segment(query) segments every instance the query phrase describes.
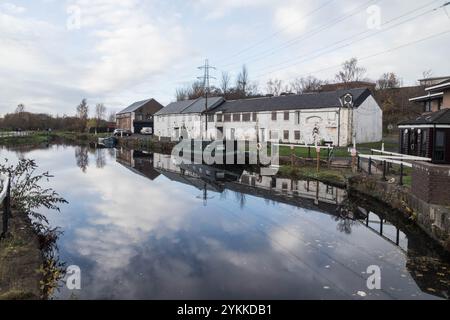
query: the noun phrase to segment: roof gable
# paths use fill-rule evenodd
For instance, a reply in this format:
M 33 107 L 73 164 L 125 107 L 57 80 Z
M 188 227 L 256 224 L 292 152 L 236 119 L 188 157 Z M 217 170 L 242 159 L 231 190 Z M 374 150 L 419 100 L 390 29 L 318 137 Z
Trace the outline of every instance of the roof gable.
M 159 111 L 156 115 L 182 114 L 195 113 L 204 113 L 206 104 L 205 98 L 197 98 L 199 99 L 180 101 L 171 103 L 164 108 Z M 225 101 L 222 97 L 212 97 L 208 99 L 208 110 L 212 110 L 221 104 Z
M 136 102 L 132 104 L 123 110 L 117 113 L 118 114 L 122 114 L 134 112 L 146 104 L 152 101 L 157 101 L 152 98 L 150 99 L 144 100 Z

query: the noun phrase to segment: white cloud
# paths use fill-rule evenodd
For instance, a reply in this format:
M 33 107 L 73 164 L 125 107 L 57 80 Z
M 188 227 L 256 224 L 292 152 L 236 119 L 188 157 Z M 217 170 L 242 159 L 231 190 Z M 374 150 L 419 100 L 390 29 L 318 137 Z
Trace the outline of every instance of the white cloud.
M 0 4 L 0 11 L 3 11 L 10 14 L 20 14 L 26 11 L 26 8 L 19 6 L 16 5 L 12 3 L 7 2 L 5 3 Z
M 275 25 L 277 29 L 278 29 L 287 35 L 298 35 L 306 29 L 307 23 L 307 18 L 305 18 L 308 9 L 306 7 L 303 3 L 294 2 L 286 5 L 278 7 L 275 11 L 274 18 Z

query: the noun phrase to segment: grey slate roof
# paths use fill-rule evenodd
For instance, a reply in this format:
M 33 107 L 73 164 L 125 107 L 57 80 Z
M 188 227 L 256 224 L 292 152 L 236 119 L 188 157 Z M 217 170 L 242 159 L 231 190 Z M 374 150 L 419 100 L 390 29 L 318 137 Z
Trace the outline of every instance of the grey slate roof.
M 270 111 L 293 110 L 326 108 L 341 107 L 341 98 L 348 93 L 353 94 L 354 106 L 358 107 L 371 95 L 370 90 L 364 88 L 358 89 L 341 90 L 330 92 L 316 93 L 297 95 L 291 95 L 275 97 L 267 97 L 259 98 L 228 101 L 212 111 L 215 112 L 232 113 L 237 112 L 253 112 Z
M 422 125 L 427 124 L 425 125 L 442 124 L 449 124 L 450 126 L 450 109 L 442 109 L 442 110 L 432 113 L 422 115 L 419 117 L 413 120 L 408 120 L 400 122 L 399 125 Z
M 156 115 L 182 114 L 195 113 L 203 113 L 205 110 L 205 98 L 199 98 L 199 99 L 174 102 L 168 105 L 164 108 L 157 112 Z M 224 102 L 224 99 L 221 97 L 212 97 L 208 99 L 208 110 L 212 109 Z
M 121 111 L 116 114 L 121 114 L 130 113 L 135 111 L 147 103 L 153 100 L 154 99 L 146 99 L 148 100 L 139 101 L 134 103 L 128 107 Z

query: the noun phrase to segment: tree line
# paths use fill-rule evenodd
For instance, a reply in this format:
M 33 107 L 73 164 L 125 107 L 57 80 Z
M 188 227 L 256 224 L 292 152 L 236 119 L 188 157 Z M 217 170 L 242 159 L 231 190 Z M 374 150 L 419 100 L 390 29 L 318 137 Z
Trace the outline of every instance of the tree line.
M 42 131 L 51 129 L 52 130 L 60 130 L 77 132 L 96 131 L 104 128 L 107 126 L 107 122 L 115 122 L 115 113 L 111 113 L 107 114 L 107 109 L 105 105 L 101 103 L 95 105 L 93 109 L 93 116 L 89 117 L 90 109 L 86 99 L 84 99 L 76 106 L 75 115 L 71 116 L 66 115 L 62 116 L 57 115 L 55 116 L 43 113 L 37 113 L 27 112 L 25 104 L 19 104 L 14 112 L 6 114 L 3 118 L 0 118 L 0 129 L 5 130 L 29 130 Z
M 218 80 L 219 85 L 210 87 L 208 94 L 210 96 L 220 96 L 230 100 L 237 99 L 251 98 L 265 96 L 276 96 L 288 94 L 300 94 L 318 92 L 322 92 L 325 85 L 336 83 L 343 84 L 362 81 L 373 82 L 366 77 L 366 68 L 359 66 L 356 57 L 342 63 L 342 68 L 335 76 L 335 80 L 323 80 L 313 76 L 300 77 L 288 82 L 276 78 L 268 80 L 265 85 L 265 89 L 261 93 L 257 82 L 251 81 L 247 67 L 244 65 L 233 83 L 231 75 L 227 72 L 223 72 Z M 205 90 L 204 85 L 201 81 L 196 81 L 191 84 L 176 89 L 176 97 L 177 101 L 195 99 L 205 96 Z M 376 88 L 380 90 L 392 88 L 399 88 L 402 84 L 398 76 L 394 73 L 384 73 L 376 82 Z

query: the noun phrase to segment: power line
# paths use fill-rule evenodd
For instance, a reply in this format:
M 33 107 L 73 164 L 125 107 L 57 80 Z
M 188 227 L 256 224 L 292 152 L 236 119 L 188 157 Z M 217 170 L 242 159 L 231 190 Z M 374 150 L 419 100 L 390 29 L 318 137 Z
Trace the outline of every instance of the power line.
M 427 11 L 419 14 L 406 20 L 393 25 L 383 30 L 374 33 L 359 39 L 358 39 L 337 47 L 335 45 L 357 37 L 368 32 L 366 31 L 362 32 L 342 40 L 336 42 L 329 46 L 323 47 L 317 51 L 321 51 L 329 49 L 321 53 L 311 56 L 312 54 L 307 55 L 312 57 L 305 59 L 301 60 L 293 64 L 289 62 L 291 62 L 294 60 L 305 57 L 305 56 L 297 56 L 297 57 L 284 62 L 260 69 L 261 70 L 265 70 L 288 63 L 291 64 L 270 72 L 267 74 L 273 73 L 297 65 L 301 64 L 305 62 L 310 61 L 327 54 L 331 52 L 348 47 L 348 46 L 367 39 L 375 36 L 390 30 L 394 28 L 414 20 L 431 13 L 436 11 L 436 7 L 432 9 Z M 402 18 L 410 14 L 430 5 L 430 4 L 439 0 L 435 0 L 430 3 L 417 9 L 415 9 L 409 12 L 382 24 L 384 25 L 388 24 L 394 21 Z
M 359 58 L 357 59 L 360 61 L 366 60 L 389 53 L 393 52 L 397 50 L 402 49 L 409 46 L 427 41 L 447 34 L 450 34 L 450 29 L 443 32 L 431 35 L 427 37 L 419 39 L 415 41 L 410 42 L 391 48 L 387 50 L 383 51 L 370 55 Z M 342 64 L 338 64 L 336 65 L 330 66 L 325 68 L 313 71 L 308 73 L 297 75 L 296 77 L 292 77 L 285 80 L 291 80 L 295 79 L 299 77 L 312 75 L 337 68 L 341 68 Z
M 292 23 L 285 27 L 277 31 L 257 42 L 243 49 L 232 55 L 219 60 L 220 61 L 226 61 L 230 59 L 241 55 L 241 54 L 246 52 L 254 48 L 259 46 L 261 44 L 286 30 L 298 23 L 298 21 Z M 299 20 L 302 20 L 312 15 L 321 10 L 332 3 L 337 0 L 329 0 L 329 1 L 321 5 L 315 9 L 309 12 L 300 18 Z
M 215 70 L 217 69 L 213 66 L 209 65 L 209 62 L 207 58 L 204 65 L 197 68 L 204 71 L 204 75 L 202 77 L 198 77 L 199 80 L 203 81 L 203 85 L 205 97 L 205 134 L 204 138 L 207 139 L 208 131 L 208 117 L 207 113 L 208 109 L 208 96 L 210 88 L 210 79 L 216 79 L 210 75 L 210 70 Z
M 323 31 L 328 29 L 356 15 L 366 8 L 368 4 L 373 2 L 374 4 L 379 2 L 383 0 L 369 0 L 362 5 L 357 7 L 348 14 L 342 17 L 333 20 L 331 23 L 323 25 L 308 33 L 294 38 L 285 42 L 281 45 L 275 48 L 273 48 L 263 51 L 258 54 L 248 57 L 248 59 L 252 59 L 255 61 L 257 60 L 254 58 L 259 58 L 259 60 L 267 56 L 271 55 L 275 52 L 292 46 L 312 37 L 318 34 Z M 220 67 L 223 69 L 229 66 L 240 64 L 241 63 L 230 63 Z
M 197 68 L 200 70 L 203 70 L 204 73 L 203 76 L 196 78 L 199 80 L 203 83 L 203 86 L 206 93 L 209 93 L 210 87 L 210 79 L 216 79 L 215 77 L 211 76 L 210 71 L 211 70 L 215 70 L 217 69 L 213 66 L 209 65 L 209 61 L 210 60 L 206 59 L 204 65 Z

